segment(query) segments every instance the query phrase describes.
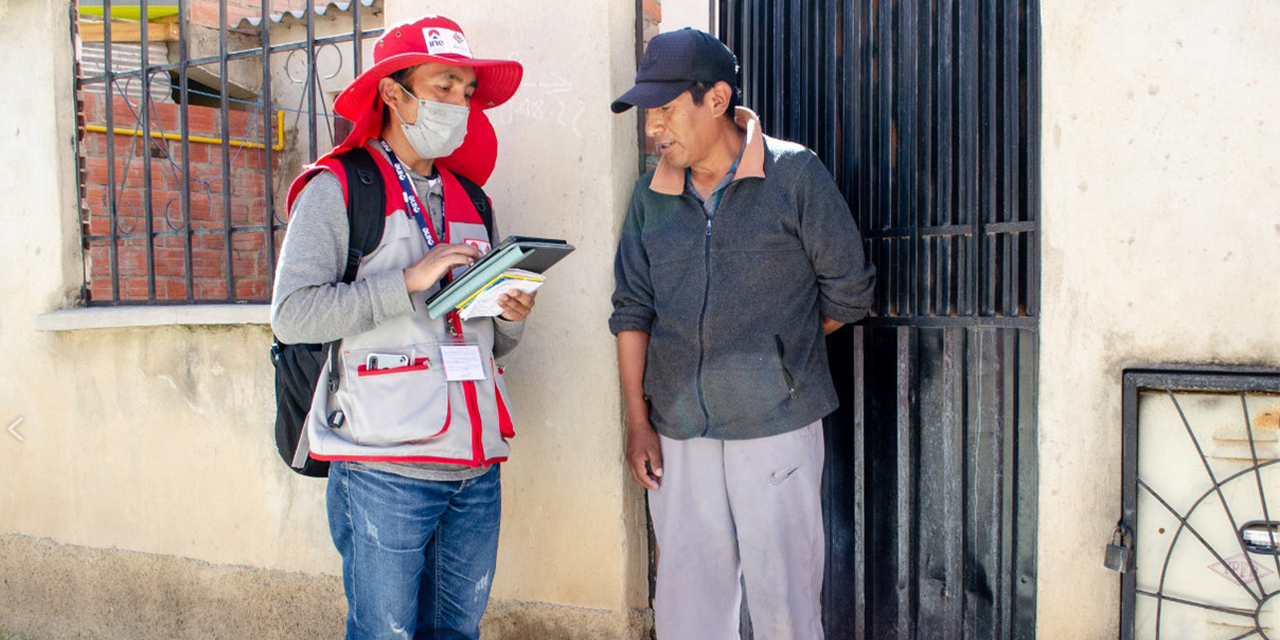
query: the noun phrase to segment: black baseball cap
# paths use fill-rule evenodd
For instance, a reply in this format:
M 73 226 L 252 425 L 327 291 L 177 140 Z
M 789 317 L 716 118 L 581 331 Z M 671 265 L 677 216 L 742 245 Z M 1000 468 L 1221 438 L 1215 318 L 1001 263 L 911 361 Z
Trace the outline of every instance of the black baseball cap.
M 679 30 L 660 34 L 651 39 L 641 60 L 635 79 L 635 85 L 611 104 L 613 113 L 622 113 L 634 106 L 642 108 L 655 108 L 669 103 L 697 82 L 713 83 L 723 81 L 737 89 L 737 59 L 731 50 L 709 33 L 687 27 Z

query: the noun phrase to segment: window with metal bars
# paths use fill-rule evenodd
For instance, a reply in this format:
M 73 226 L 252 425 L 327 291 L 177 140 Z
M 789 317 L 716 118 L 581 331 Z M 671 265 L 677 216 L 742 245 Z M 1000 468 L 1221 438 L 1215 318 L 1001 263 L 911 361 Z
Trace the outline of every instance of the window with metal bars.
M 1273 638 L 1280 615 L 1280 539 L 1280 387 L 1280 372 L 1218 367 L 1201 369 L 1173 368 L 1126 370 L 1123 379 L 1123 416 L 1122 511 L 1114 543 L 1130 555 L 1127 571 L 1121 574 L 1121 640 L 1189 638 Z
M 343 124 L 330 111 L 333 96 L 361 70 L 365 46 L 381 33 L 381 3 L 377 0 L 326 3 L 303 0 L 81 0 L 75 7 L 79 178 L 84 266 L 83 298 L 86 305 L 265 303 L 270 299 L 275 258 L 287 218 L 280 195 L 300 167 L 331 147 Z

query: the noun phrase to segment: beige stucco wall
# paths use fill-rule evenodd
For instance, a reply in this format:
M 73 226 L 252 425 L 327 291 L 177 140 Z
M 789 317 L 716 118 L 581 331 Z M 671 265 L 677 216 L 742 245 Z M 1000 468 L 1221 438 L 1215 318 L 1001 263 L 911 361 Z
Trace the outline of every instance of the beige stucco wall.
M 9 78 L 13 90 L 1 92 L 0 203 L 0 349 L 10 357 L 0 381 L 0 602 L 0 636 L 61 637 L 41 620 L 65 630 L 96 615 L 107 618 L 95 637 L 125 637 L 149 616 L 181 615 L 195 603 L 216 603 L 163 637 L 238 637 L 210 632 L 219 615 L 259 620 L 328 614 L 330 634 L 341 631 L 339 563 L 326 529 L 323 482 L 295 476 L 277 459 L 270 434 L 273 411 L 272 374 L 266 351 L 270 335 L 261 309 L 168 309 L 146 314 L 46 315 L 72 306 L 82 277 L 76 214 L 73 106 L 67 1 L 9 0 L 0 3 L 0 77 Z M 622 433 L 612 340 L 606 329 L 612 248 L 636 167 L 635 122 L 612 116 L 606 105 L 634 73 L 634 5 L 563 1 L 504 5 L 502 12 L 458 0 L 431 5 L 462 23 L 478 54 L 519 58 L 527 67 L 524 87 L 510 104 L 492 112 L 504 151 L 489 189 L 505 232 L 564 237 L 579 247 L 544 287 L 521 348 L 508 362 L 508 378 L 517 411 L 518 435 L 504 475 L 504 529 L 487 638 L 530 637 L 528 629 L 554 630 L 555 637 L 622 637 L 645 626 L 647 556 L 641 495 L 625 482 L 621 464 Z M 421 9 L 418 2 L 387 0 L 391 20 Z M 240 637 L 299 637 L 281 625 Z M 140 325 L 158 325 L 66 330 L 66 326 Z M 3 430 L 19 418 L 20 441 Z
M 1074 0 L 1043 3 L 1043 311 L 1041 323 L 1040 422 L 1039 637 L 1052 640 L 1117 637 L 1118 579 L 1101 567 L 1102 550 L 1120 510 L 1121 374 L 1124 367 L 1164 363 L 1234 363 L 1280 366 L 1280 346 L 1273 317 L 1280 300 L 1275 281 L 1280 268 L 1280 175 L 1276 149 L 1280 147 L 1280 49 L 1274 40 L 1280 29 L 1280 5 L 1270 0 Z
M 712 32 L 713 16 L 713 3 L 706 0 L 665 0 L 659 3 L 661 16 L 659 28 L 661 32 L 673 31 L 686 27 L 690 27 Z
M 612 287 L 612 255 L 623 210 L 636 174 L 635 121 L 612 115 L 607 105 L 634 77 L 634 4 L 614 2 L 503 3 L 501 12 L 488 3 L 452 0 L 432 3 L 431 10 L 455 19 L 465 30 L 474 55 L 517 59 L 526 66 L 522 87 L 510 102 L 490 112 L 500 143 L 499 161 L 489 187 L 502 233 L 565 238 L 578 250 L 552 271 L 520 349 L 508 358 L 508 379 L 522 423 L 504 474 L 504 529 L 493 593 L 495 598 L 525 599 L 610 609 L 645 606 L 647 565 L 641 496 L 625 478 L 621 462 L 622 432 L 613 340 L 607 329 Z M 385 18 L 388 25 L 420 14 L 420 4 L 388 0 Z
M 12 356 L 12 365 L 0 378 L 3 427 L 21 417 L 20 440 L 5 433 L 0 444 L 0 465 L 6 478 L 0 493 L 0 533 L 48 538 L 59 543 L 146 552 L 290 571 L 336 571 L 336 563 L 325 546 L 322 483 L 300 481 L 274 462 L 269 433 L 273 406 L 270 365 L 264 350 L 270 331 L 263 325 L 177 326 L 56 332 L 36 330 L 42 314 L 72 306 L 81 280 L 74 166 L 74 107 L 71 91 L 71 47 L 59 34 L 69 34 L 67 4 L 21 0 L 6 3 L 0 26 L 0 73 L 25 89 L 4 92 L 0 105 L 12 136 L 0 152 L 6 170 L 0 178 L 0 224 L 5 228 L 0 347 Z M 191 315 L 208 319 L 212 309 Z

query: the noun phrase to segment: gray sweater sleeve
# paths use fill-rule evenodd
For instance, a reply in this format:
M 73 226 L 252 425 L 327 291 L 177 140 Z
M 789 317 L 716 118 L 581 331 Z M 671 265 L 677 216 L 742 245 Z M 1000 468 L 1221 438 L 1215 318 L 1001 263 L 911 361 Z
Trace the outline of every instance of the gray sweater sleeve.
M 493 353 L 495 357 L 500 357 L 512 351 L 519 343 L 522 337 L 525 320 L 509 321 L 499 317 L 494 317 L 494 342 Z
M 875 267 L 865 258 L 862 239 L 853 216 L 829 172 L 816 155 L 806 149 L 803 153 L 803 179 L 797 180 L 801 238 L 814 270 L 818 285 L 820 312 L 829 318 L 845 323 L 857 322 L 868 315 L 874 301 Z
M 648 182 L 643 176 L 633 189 L 631 200 L 625 216 L 615 256 L 614 272 L 615 276 L 615 288 L 611 298 L 614 310 L 609 319 L 609 330 L 616 335 L 623 331 L 637 331 L 649 333 L 656 318 L 653 288 L 650 275 L 648 258 L 641 238 L 643 209 L 640 195 L 642 190 L 648 188 Z
M 339 283 L 345 267 L 349 233 L 344 196 L 338 179 L 326 171 L 311 180 L 299 195 L 293 207 L 279 257 L 272 299 L 271 322 L 275 335 L 285 343 L 323 343 L 368 331 L 388 319 L 413 312 L 412 305 L 401 273 L 397 271 L 377 274 L 350 284 Z

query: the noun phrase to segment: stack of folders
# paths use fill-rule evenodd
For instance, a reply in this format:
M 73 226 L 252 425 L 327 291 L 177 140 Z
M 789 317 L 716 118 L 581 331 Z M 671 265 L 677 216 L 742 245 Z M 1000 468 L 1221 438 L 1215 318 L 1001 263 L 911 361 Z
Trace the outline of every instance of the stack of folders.
M 534 292 L 546 281 L 543 275 L 534 272 L 518 269 L 508 269 L 482 286 L 478 291 L 455 307 L 459 310 L 461 319 L 468 320 L 474 317 L 498 316 L 505 310 L 497 303 L 501 296 L 515 291 Z
M 427 300 L 428 313 L 431 318 L 438 318 L 455 309 L 459 310 L 462 319 L 499 315 L 503 312 L 496 302 L 500 296 L 518 290 L 532 292 L 542 285 L 544 279 L 542 272 L 573 250 L 573 246 L 562 240 L 520 237 L 508 237 L 462 274 Z

